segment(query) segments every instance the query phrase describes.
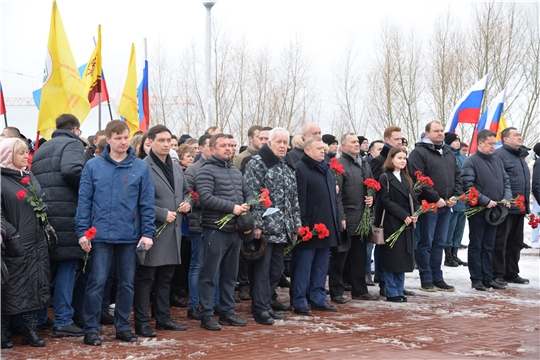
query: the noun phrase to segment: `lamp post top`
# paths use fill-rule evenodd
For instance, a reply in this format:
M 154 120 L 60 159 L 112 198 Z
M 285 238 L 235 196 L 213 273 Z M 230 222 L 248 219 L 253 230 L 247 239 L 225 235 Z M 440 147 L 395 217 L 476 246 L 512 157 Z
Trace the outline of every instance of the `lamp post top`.
M 203 0 L 202 3 L 207 9 L 208 10 L 210 10 L 215 4 L 218 0 Z

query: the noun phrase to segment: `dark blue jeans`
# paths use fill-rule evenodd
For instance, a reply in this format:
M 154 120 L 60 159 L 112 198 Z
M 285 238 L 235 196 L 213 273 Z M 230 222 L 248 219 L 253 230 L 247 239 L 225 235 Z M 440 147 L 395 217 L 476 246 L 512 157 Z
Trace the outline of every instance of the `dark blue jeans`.
M 82 272 L 83 266 L 83 261 L 79 261 L 79 266 L 76 278 L 74 292 L 72 302 L 72 306 L 74 310 L 74 315 L 78 315 L 83 313 L 84 300 L 89 274 L 91 270 L 89 261 L 87 265 L 84 273 Z M 110 296 L 111 288 L 114 282 L 116 263 L 114 256 L 113 256 L 107 280 L 104 288 L 101 309 L 102 312 L 108 312 L 108 307 L 110 304 Z
M 390 297 L 403 296 L 405 273 L 398 273 L 385 271 L 384 275 L 385 277 L 386 293 L 386 297 Z
M 492 269 L 492 252 L 494 247 L 497 230 L 497 226 L 488 224 L 485 220 L 485 211 L 468 218 L 469 224 L 469 235 L 468 256 L 468 267 L 471 281 L 488 283 L 493 280 Z
M 372 267 L 371 263 L 374 245 L 373 243 L 369 242 L 368 242 L 366 246 L 366 267 L 365 274 L 368 275 L 372 275 Z
M 445 247 L 451 247 L 460 248 L 462 240 L 466 221 L 466 214 L 462 211 L 455 211 L 451 213 L 449 225 L 447 238 L 446 242 Z
M 203 254 L 202 265 L 199 278 L 199 300 L 201 307 L 200 317 L 213 316 L 213 309 L 216 286 L 215 279 L 219 271 L 220 306 L 223 314 L 233 314 L 235 306 L 234 296 L 240 251 L 241 240 L 236 232 L 229 233 L 218 230 L 208 229 L 203 229 L 202 237 L 203 241 Z
M 99 242 L 93 242 L 89 260 L 91 263 L 92 270 L 89 275 L 84 302 L 83 314 L 86 325 L 83 330 L 85 334 L 92 332 L 99 333 L 100 325 L 100 318 L 102 299 L 104 289 L 108 276 L 113 256 L 116 256 L 116 265 L 117 287 L 116 305 L 114 315 L 114 323 L 117 332 L 122 332 L 130 329 L 129 317 L 131 313 L 134 293 L 134 281 L 136 265 L 136 255 L 135 251 L 137 244 L 115 244 Z
M 326 298 L 327 296 L 325 286 L 329 263 L 330 248 L 321 248 L 319 249 L 297 249 L 295 255 L 295 260 L 294 281 L 292 285 L 292 292 L 293 296 L 292 303 L 295 308 L 306 307 L 308 306 L 306 295 L 309 292 L 310 301 L 313 306 L 324 306 L 327 302 Z
M 189 303 L 189 308 L 199 308 L 199 279 L 202 263 L 203 246 L 201 234 L 194 234 L 190 234 L 191 248 L 191 257 L 188 275 Z M 214 306 L 218 306 L 219 302 L 219 270 L 215 280 L 216 288 L 214 296 Z
M 432 212 L 428 212 L 421 215 L 419 219 L 420 235 L 421 233 L 416 252 L 416 260 L 421 282 L 423 283 L 443 280 L 443 273 L 441 269 L 443 251 L 447 236 L 451 212 L 449 207 L 441 207 L 436 213 Z
M 75 276 L 78 264 L 78 260 L 70 260 L 68 261 L 51 261 L 51 274 L 56 273 L 54 295 L 54 305 L 53 312 L 55 316 L 54 327 L 60 327 L 69 325 L 73 322 L 72 318 L 74 314 L 74 311 L 71 305 L 73 295 L 75 280 Z

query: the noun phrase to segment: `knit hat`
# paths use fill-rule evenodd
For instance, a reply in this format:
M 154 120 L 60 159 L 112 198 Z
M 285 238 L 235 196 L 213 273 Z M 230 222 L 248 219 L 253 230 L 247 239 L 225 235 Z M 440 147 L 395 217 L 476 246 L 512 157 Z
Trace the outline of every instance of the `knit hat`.
M 328 145 L 330 145 L 334 143 L 339 143 L 338 139 L 333 135 L 329 134 L 326 134 L 322 136 L 322 141 Z
M 445 132 L 445 137 L 444 141 L 447 145 L 451 145 L 455 140 L 460 140 L 459 136 L 457 134 L 448 132 L 446 134 Z
M 540 142 L 539 142 L 537 143 L 536 143 L 533 149 L 533 150 L 538 157 L 540 157 Z
M 363 136 L 357 136 L 359 141 L 359 143 L 361 146 L 363 142 L 368 140 L 369 139 Z
M 179 145 L 183 144 L 187 139 L 192 138 L 189 134 L 183 134 L 179 139 L 178 144 L 179 142 Z
M 169 153 L 169 154 L 172 160 L 174 158 L 179 161 L 179 158 L 177 152 L 175 150 L 171 149 Z

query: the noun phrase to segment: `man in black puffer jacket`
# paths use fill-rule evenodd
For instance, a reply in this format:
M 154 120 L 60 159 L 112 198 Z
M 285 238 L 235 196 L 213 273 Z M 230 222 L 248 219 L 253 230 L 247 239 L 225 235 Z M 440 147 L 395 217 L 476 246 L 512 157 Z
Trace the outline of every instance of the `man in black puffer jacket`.
M 84 149 L 84 142 L 79 138 L 80 132 L 80 124 L 77 118 L 70 114 L 62 114 L 56 120 L 56 128 L 51 139 L 38 148 L 33 158 L 32 170 L 45 194 L 44 201 L 49 207 L 48 218 L 58 237 L 58 248 L 50 252 L 51 274 L 56 272 L 54 298 L 54 310 L 55 320 L 52 335 L 60 337 L 67 336 L 83 336 L 82 330 L 74 324 L 72 319 L 74 311 L 71 305 L 75 280 L 75 275 L 78 264 L 78 260 L 83 258 L 84 252 L 79 245 L 77 235 L 75 231 L 75 216 L 77 209 L 79 183 L 85 162 Z
M 519 264 L 520 254 L 523 244 L 523 235 L 525 214 L 529 213 L 530 187 L 530 172 L 525 159 L 528 155 L 528 149 L 523 146 L 522 138 L 520 133 L 515 127 L 509 127 L 502 131 L 501 135 L 503 146 L 494 151 L 493 156 L 502 160 L 506 172 L 509 178 L 513 199 L 518 195 L 524 196 L 525 200 L 525 208 L 520 210 L 517 206 L 509 209 L 509 213 L 505 220 L 498 226 L 496 238 L 492 256 L 493 277 L 495 281 L 504 285 L 508 282 L 520 284 L 528 284 L 530 280 L 519 277 Z
M 196 176 L 196 191 L 199 195 L 202 208 L 202 223 L 203 231 L 202 236 L 204 245 L 202 266 L 199 279 L 199 290 L 201 326 L 208 330 L 221 330 L 221 325 L 245 326 L 246 322 L 234 314 L 235 302 L 233 296 L 238 268 L 241 241 L 236 230 L 237 217 L 232 218 L 221 228 L 215 223 L 230 213 L 238 216 L 250 209 L 246 202 L 254 198 L 251 191 L 245 182 L 241 172 L 233 164 L 231 160 L 231 148 L 228 136 L 224 134 L 216 134 L 210 140 L 210 148 L 212 155 L 201 167 Z M 216 286 L 214 279 L 218 271 L 220 272 L 219 284 L 220 288 L 220 301 L 221 313 L 218 324 L 213 317 L 213 299 Z

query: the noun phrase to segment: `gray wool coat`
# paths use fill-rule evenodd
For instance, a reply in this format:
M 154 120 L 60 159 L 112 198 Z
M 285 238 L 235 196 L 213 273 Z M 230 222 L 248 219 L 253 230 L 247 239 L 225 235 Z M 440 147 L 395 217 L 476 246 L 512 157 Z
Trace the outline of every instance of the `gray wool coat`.
M 173 190 L 161 168 L 157 165 L 151 157 L 148 156 L 143 160 L 149 165 L 155 191 L 155 203 L 154 207 L 156 219 L 155 224 L 157 230 L 166 220 L 168 211 L 175 211 L 183 200 L 189 196 L 189 187 L 183 173 L 182 168 L 173 162 L 175 189 Z M 144 266 L 154 267 L 168 265 L 177 265 L 181 263 L 181 225 L 186 215 L 181 213 L 178 213 L 175 221 L 167 225 L 159 237 L 154 236 L 153 241 L 153 245 L 146 255 Z

